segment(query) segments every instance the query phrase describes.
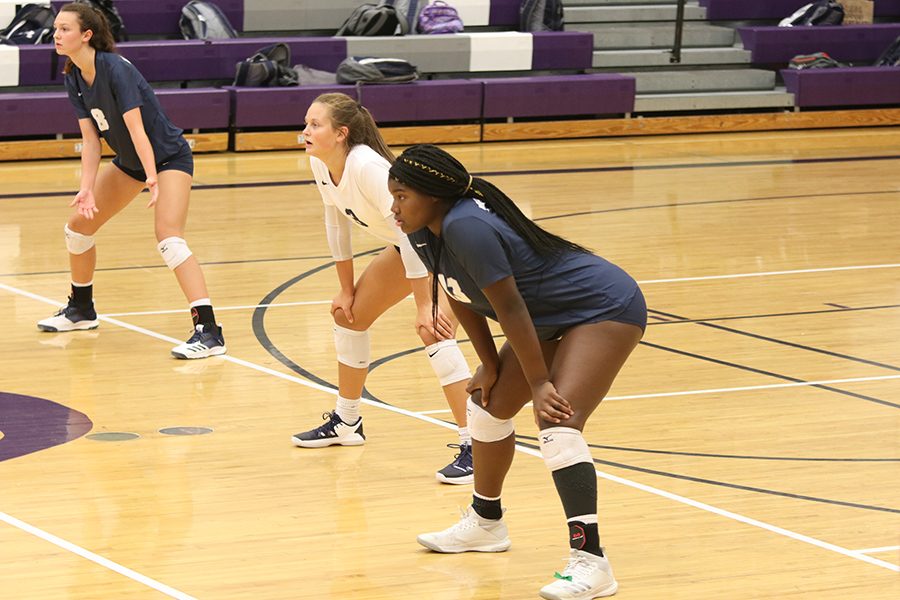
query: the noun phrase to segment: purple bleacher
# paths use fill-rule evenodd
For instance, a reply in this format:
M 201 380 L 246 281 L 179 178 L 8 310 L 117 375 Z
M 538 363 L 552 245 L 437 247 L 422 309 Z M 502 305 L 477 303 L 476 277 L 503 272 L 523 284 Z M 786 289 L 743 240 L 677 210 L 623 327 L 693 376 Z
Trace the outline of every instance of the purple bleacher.
M 405 84 L 360 86 L 358 90 L 359 96 L 358 100 L 369 109 L 377 123 L 404 122 L 419 122 L 461 120 L 477 120 L 481 117 L 482 94 L 482 85 L 479 81 L 461 80 L 423 80 Z
M 207 42 L 196 40 L 165 40 L 126 42 L 117 45 L 121 54 L 134 64 L 149 82 L 203 80 L 233 80 L 236 63 L 250 56 L 262 47 L 281 41 L 287 43 L 291 50 L 293 64 L 303 64 L 318 69 L 335 71 L 338 65 L 347 55 L 347 44 L 345 39 L 328 37 L 308 37 L 304 38 L 240 38 Z M 60 74 L 66 59 L 60 56 L 55 80 L 53 76 L 52 63 L 53 47 L 49 45 L 19 47 L 20 64 L 19 68 L 20 86 L 62 84 L 63 78 Z
M 881 105 L 900 105 L 900 68 L 884 67 L 849 67 L 843 68 L 799 70 L 793 69 L 785 69 L 781 70 L 787 91 L 794 94 L 796 107 L 807 107 Z
M 483 114 L 484 118 L 569 116 L 631 113 L 634 107 L 636 82 L 634 78 L 615 74 L 594 74 L 485 79 Z
M 593 56 L 593 34 L 588 32 L 564 31 L 532 32 L 533 45 L 532 70 L 575 69 L 591 69 Z
M 74 110 L 65 92 L 54 92 L 37 94 L 0 94 L 0 137 L 16 137 L 23 136 L 78 133 L 79 129 Z
M 785 28 L 772 26 L 760 27 L 741 27 L 739 31 L 744 47 L 751 52 L 751 62 L 755 64 L 785 64 L 796 55 L 826 52 L 838 61 L 845 62 L 860 61 L 870 63 L 876 59 L 900 33 L 900 23 L 886 23 L 882 24 Z
M 237 128 L 274 127 L 295 127 L 302 128 L 308 107 L 319 94 L 331 92 L 342 92 L 357 99 L 356 87 L 352 85 L 336 85 L 266 88 L 251 88 L 227 87 L 232 99 L 233 124 Z
M 488 24 L 491 26 L 507 26 L 518 27 L 519 23 L 519 13 L 521 0 L 491 0 L 489 10 L 489 19 Z
M 182 7 L 186 4 L 187 0 L 115 0 L 114 4 L 121 17 L 127 31 L 131 35 L 174 35 L 181 36 L 179 21 Z M 215 0 L 215 4 L 220 8 L 236 31 L 242 31 L 244 16 L 244 0 Z M 68 0 L 52 0 L 53 6 L 58 10 Z
M 707 9 L 707 20 L 721 20 L 779 20 L 789 16 L 801 7 L 810 2 L 806 0 L 699 0 L 699 4 Z M 874 17 L 895 17 L 900 16 L 900 0 L 874 0 Z
M 77 117 L 65 91 L 19 94 L 0 94 L 0 137 L 12 137 L 59 134 L 73 134 L 79 132 Z M 165 112 L 177 126 L 186 129 L 227 129 L 229 125 L 229 93 L 224 90 L 204 88 L 185 90 L 157 90 L 157 96 Z
M 875 0 L 874 9 L 874 17 L 900 17 L 900 0 Z

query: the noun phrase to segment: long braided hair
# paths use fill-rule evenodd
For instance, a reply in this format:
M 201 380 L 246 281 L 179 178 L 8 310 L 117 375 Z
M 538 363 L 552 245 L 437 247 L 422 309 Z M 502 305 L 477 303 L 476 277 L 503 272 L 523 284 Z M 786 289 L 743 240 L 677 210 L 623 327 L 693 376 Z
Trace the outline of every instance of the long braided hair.
M 70 3 L 61 7 L 59 12 L 71 12 L 77 15 L 82 32 L 90 30 L 94 33 L 88 44 L 97 51 L 110 52 L 116 52 L 115 41 L 108 21 L 103 13 L 88 4 L 80 3 Z M 73 65 L 71 58 L 67 58 L 63 71 L 66 75 L 70 73 Z
M 463 198 L 477 198 L 506 222 L 540 256 L 552 259 L 567 251 L 589 253 L 584 247 L 544 230 L 525 215 L 507 195 L 487 180 L 470 175 L 463 165 L 450 154 L 434 145 L 422 144 L 408 147 L 396 160 L 390 168 L 390 177 L 424 194 L 435 197 L 448 204 L 448 208 Z M 443 245 L 443 238 L 439 237 L 435 253 L 432 287 L 433 317 L 437 319 L 439 266 Z
M 368 145 L 391 164 L 395 159 L 394 155 L 385 142 L 370 112 L 358 102 L 346 94 L 340 93 L 325 93 L 318 96 L 314 102 L 323 104 L 329 108 L 333 127 L 337 129 L 341 127 L 348 127 L 347 144 L 348 150 L 359 144 Z

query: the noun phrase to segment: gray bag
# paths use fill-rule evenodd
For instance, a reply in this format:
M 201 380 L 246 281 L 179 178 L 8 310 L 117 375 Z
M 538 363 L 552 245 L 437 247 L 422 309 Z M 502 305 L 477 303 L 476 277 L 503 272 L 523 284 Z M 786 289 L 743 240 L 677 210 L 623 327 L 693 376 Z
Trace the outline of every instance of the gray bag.
M 399 83 L 415 81 L 418 77 L 418 72 L 416 67 L 405 60 L 396 58 L 348 57 L 341 62 L 337 69 L 337 82 L 341 84 L 368 83 Z
M 199 0 L 191 0 L 182 9 L 182 14 L 178 23 L 184 39 L 198 39 L 203 40 L 237 38 L 238 35 L 220 8 L 211 2 Z

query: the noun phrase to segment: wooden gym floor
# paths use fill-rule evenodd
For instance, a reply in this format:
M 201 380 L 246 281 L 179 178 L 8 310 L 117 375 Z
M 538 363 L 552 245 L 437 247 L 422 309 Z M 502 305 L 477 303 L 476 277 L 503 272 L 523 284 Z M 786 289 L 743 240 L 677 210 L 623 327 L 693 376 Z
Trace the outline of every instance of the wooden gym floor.
M 9 599 L 194 598 L 529 599 L 565 565 L 566 535 L 560 503 L 536 447 L 529 410 L 516 419 L 520 448 L 503 495 L 513 546 L 506 554 L 433 555 L 416 544 L 415 534 L 449 527 L 469 500 L 470 486 L 441 486 L 433 473 L 452 458 L 450 416 L 412 330 L 413 302 L 403 301 L 372 328 L 374 362 L 364 413 L 369 440 L 363 448 L 294 449 L 289 435 L 314 426 L 333 405 L 336 372 L 327 307 L 337 287 L 323 233 L 321 205 L 303 152 L 198 155 L 187 240 L 202 263 L 230 351 L 226 357 L 188 362 L 173 360 L 168 349 L 188 336 L 190 323 L 177 284 L 157 254 L 145 194 L 101 231 L 95 290 L 103 325 L 92 333 L 40 334 L 34 324 L 65 301 L 69 279 L 62 230 L 80 174 L 75 161 L 0 163 L 0 315 L 6 318 L 0 348 L 0 588 Z M 647 334 L 586 430 L 600 480 L 600 529 L 625 599 L 900 598 L 900 128 L 481 144 L 448 147 L 474 172 L 488 176 L 546 227 L 589 247 L 624 267 L 641 282 L 652 313 Z M 163 435 L 168 427 L 212 429 L 205 435 Z M 356 252 L 376 250 L 374 240 L 354 234 Z M 139 436 L 115 442 L 87 437 L 116 432 Z

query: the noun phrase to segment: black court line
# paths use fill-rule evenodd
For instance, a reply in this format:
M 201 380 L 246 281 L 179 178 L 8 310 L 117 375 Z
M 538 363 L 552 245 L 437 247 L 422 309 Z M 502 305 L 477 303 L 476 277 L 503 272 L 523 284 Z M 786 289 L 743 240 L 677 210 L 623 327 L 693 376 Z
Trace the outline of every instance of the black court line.
M 817 462 L 900 462 L 900 457 L 895 458 L 817 457 L 764 456 L 758 455 L 743 455 L 673 451 L 607 445 L 588 443 L 589 447 L 597 449 L 639 453 L 706 458 L 716 458 L 765 461 Z M 530 439 L 537 442 L 537 438 L 518 434 L 516 438 Z
M 777 344 L 825 355 L 832 357 L 886 369 L 896 372 L 900 372 L 900 367 L 863 358 L 841 353 L 767 336 L 744 331 L 721 325 L 699 321 L 698 320 L 697 325 Z M 657 313 L 666 317 L 678 319 L 684 317 L 656 310 L 648 310 L 648 312 Z
M 892 304 L 890 305 L 883 305 L 860 307 L 846 307 L 835 309 L 828 309 L 774 313 L 764 313 L 745 315 L 676 320 L 670 320 L 658 322 L 648 323 L 648 325 L 665 325 L 698 323 L 750 319 L 758 319 L 791 316 L 797 316 L 838 313 L 857 311 L 892 309 L 900 308 L 900 304 Z
M 827 504 L 880 512 L 900 513 L 900 509 L 842 501 L 787 492 L 708 479 L 667 472 L 610 461 L 593 458 L 594 463 L 670 478 L 739 490 Z M 519 441 L 520 436 L 516 435 L 517 444 L 531 449 L 540 451 L 540 445 Z
M 259 302 L 260 306 L 255 309 L 252 316 L 252 329 L 256 338 L 267 352 L 282 364 L 298 374 L 318 384 L 334 389 L 338 389 L 336 385 L 319 377 L 296 363 L 283 354 L 270 339 L 266 331 L 264 321 L 266 313 L 269 307 L 280 294 L 297 283 L 334 265 L 333 260 L 298 275 L 284 282 L 269 293 Z M 354 254 L 354 259 L 379 252 L 384 248 L 379 248 Z M 384 403 L 384 402 L 370 395 L 373 400 Z
M 845 309 L 851 309 L 851 307 L 834 303 L 823 303 L 827 306 L 831 306 L 836 308 Z
M 888 401 L 845 390 L 822 384 L 815 384 L 802 379 L 736 363 L 673 348 L 641 340 L 640 344 L 653 348 L 724 366 L 730 367 L 786 381 L 803 384 L 847 396 L 895 408 L 900 408 L 900 404 L 893 403 Z
M 473 176 L 481 177 L 584 173 L 629 172 L 680 169 L 714 168 L 755 166 L 815 164 L 841 162 L 858 162 L 892 160 L 900 159 L 900 155 L 883 155 L 875 156 L 831 157 L 799 159 L 777 159 L 754 161 L 708 162 L 700 163 L 677 163 L 650 165 L 622 165 L 618 166 L 550 169 L 537 169 L 471 172 Z M 194 184 L 192 190 L 243 189 L 257 187 L 278 187 L 310 185 L 316 183 L 312 178 L 302 180 L 250 182 L 219 184 Z M 76 191 L 62 192 L 0 194 L 0 200 L 45 197 L 75 196 Z

